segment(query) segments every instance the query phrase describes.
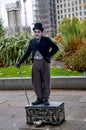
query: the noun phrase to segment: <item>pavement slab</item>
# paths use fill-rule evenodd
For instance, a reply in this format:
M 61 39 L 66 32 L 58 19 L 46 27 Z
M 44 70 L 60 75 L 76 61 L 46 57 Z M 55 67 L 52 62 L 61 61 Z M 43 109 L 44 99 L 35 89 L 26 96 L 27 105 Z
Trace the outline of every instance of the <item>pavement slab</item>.
M 60 125 L 44 125 L 40 127 L 36 127 L 33 125 L 27 125 L 26 122 L 26 114 L 25 107 L 28 103 L 26 99 L 24 91 L 20 90 L 14 91 L 0 91 L 0 130 L 86 130 L 86 91 L 84 90 L 62 90 L 54 89 L 56 90 L 51 90 L 50 101 L 61 102 L 61 101 L 65 103 L 65 122 L 64 122 Z M 29 90 L 27 91 L 30 102 L 34 101 L 36 98 L 36 97 L 33 90 Z

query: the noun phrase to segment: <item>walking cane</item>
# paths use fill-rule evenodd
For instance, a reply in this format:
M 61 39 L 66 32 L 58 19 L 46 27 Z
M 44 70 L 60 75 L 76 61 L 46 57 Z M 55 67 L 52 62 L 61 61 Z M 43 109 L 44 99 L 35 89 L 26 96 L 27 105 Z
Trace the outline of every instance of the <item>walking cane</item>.
M 21 81 L 22 81 L 25 94 L 28 104 L 30 105 L 30 103 L 27 93 L 26 89 L 25 84 L 23 81 L 22 74 L 20 68 L 19 69 L 19 73 Z

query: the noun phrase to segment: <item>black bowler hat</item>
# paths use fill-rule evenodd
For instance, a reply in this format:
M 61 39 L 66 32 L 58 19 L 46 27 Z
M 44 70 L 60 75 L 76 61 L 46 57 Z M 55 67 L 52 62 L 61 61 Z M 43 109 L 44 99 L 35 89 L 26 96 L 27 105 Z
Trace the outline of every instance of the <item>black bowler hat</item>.
M 42 23 L 35 23 L 33 28 L 33 32 L 36 28 L 37 29 L 43 32 L 44 30 L 43 25 L 42 27 Z

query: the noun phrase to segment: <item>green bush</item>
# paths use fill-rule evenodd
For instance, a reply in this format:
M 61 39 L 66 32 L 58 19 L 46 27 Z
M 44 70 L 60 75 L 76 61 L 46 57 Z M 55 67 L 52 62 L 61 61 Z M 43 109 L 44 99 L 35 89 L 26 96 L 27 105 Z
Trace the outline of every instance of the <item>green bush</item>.
M 86 20 L 84 20 L 81 22 L 76 18 L 72 18 L 74 19 L 70 20 L 66 18 L 60 23 L 59 28 L 59 32 L 61 36 L 61 40 L 60 47 L 61 45 L 63 50 L 62 54 L 63 60 L 65 63 L 68 69 L 70 69 L 80 71 L 86 71 Z M 66 28 L 67 23 L 69 23 L 67 27 Z
M 0 41 L 0 63 L 3 65 L 0 65 L 1 66 L 6 66 L 15 65 L 18 60 L 22 57 L 25 52 L 25 51 L 28 46 L 28 44 L 31 38 L 31 35 L 27 34 L 22 34 L 20 35 L 10 36 L 1 38 Z M 29 58 L 28 60 L 25 62 L 29 62 Z

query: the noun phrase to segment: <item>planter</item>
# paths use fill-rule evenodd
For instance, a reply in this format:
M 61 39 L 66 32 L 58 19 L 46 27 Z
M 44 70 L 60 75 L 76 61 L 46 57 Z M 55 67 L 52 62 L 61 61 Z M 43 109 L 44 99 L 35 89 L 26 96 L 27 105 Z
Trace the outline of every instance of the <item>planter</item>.
M 54 77 L 55 76 L 51 77 L 51 88 L 56 89 L 72 89 L 76 90 L 74 89 L 81 90 L 79 89 L 86 90 L 86 76 L 56 76 Z M 23 90 L 25 86 L 26 89 L 33 89 L 32 84 L 32 80 L 29 76 L 29 78 L 23 78 L 22 80 L 19 78 L 0 78 L 0 89 L 3 90 Z

